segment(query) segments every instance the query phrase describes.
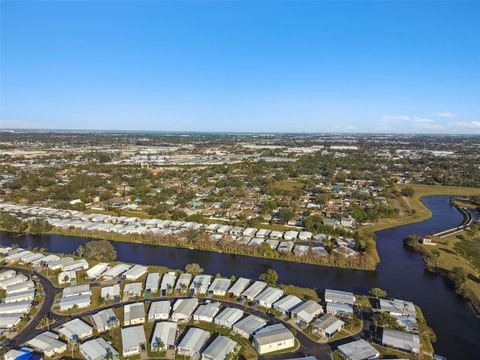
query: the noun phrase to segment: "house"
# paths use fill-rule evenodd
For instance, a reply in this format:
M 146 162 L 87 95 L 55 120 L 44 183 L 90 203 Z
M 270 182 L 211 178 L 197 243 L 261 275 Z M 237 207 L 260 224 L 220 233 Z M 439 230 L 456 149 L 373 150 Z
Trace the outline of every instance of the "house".
M 119 355 L 115 348 L 114 348 L 102 338 L 99 337 L 94 339 L 89 340 L 79 345 L 80 353 L 84 356 L 86 360 L 103 360 L 107 358 L 113 360 L 119 360 Z
M 265 282 L 261 281 L 255 281 L 252 285 L 242 292 L 241 296 L 251 301 L 253 301 L 257 295 L 258 295 L 265 289 L 267 285 Z
M 276 230 L 272 231 L 271 232 L 269 235 L 270 239 L 276 240 L 281 239 L 283 238 L 283 234 L 285 234 L 281 231 L 274 231 Z
M 61 311 L 67 311 L 76 307 L 77 308 L 85 308 L 90 306 L 91 304 L 91 299 L 89 294 L 85 294 L 87 295 L 75 295 L 61 298 L 59 305 Z
M 238 346 L 236 342 L 223 335 L 218 335 L 202 353 L 202 360 L 226 360 L 227 356 L 236 350 Z
M 393 316 L 397 317 L 402 316 L 410 316 L 414 318 L 416 317 L 416 310 L 414 305 L 412 302 L 396 299 L 379 299 L 379 310 L 382 312 L 386 312 Z
M 385 346 L 412 353 L 419 354 L 420 352 L 420 339 L 418 335 L 408 333 L 391 329 L 384 328 L 382 336 L 382 345 Z
M 329 338 L 333 335 L 342 330 L 345 323 L 341 320 L 330 314 L 325 314 L 313 322 L 312 327 L 312 332 L 317 335 L 323 337 Z
M 253 336 L 253 345 L 257 352 L 261 355 L 282 350 L 291 348 L 295 346 L 295 337 L 292 332 L 288 329 L 282 324 L 278 322 L 278 324 L 271 325 L 264 327 L 256 332 Z
M 226 307 L 220 314 L 215 317 L 214 322 L 216 325 L 228 328 L 232 328 L 233 325 L 239 320 L 243 317 L 243 311 L 237 308 Z
M 28 312 L 30 310 L 31 306 L 31 301 L 18 301 L 20 302 L 4 303 L 0 303 L 0 315 L 3 314 L 24 314 Z
M 292 310 L 303 303 L 303 301 L 299 298 L 293 295 L 287 295 L 273 304 L 273 308 L 283 314 L 285 314 L 289 315 L 291 311 Z
M 85 270 L 89 268 L 89 266 L 88 262 L 84 259 L 79 259 L 81 260 L 75 260 L 71 262 L 63 264 L 61 267 L 62 271 L 74 271 Z
M 346 360 L 362 360 L 378 358 L 380 354 L 377 350 L 364 339 L 359 340 L 355 341 L 338 346 L 337 349 L 341 357 Z
M 97 264 L 88 270 L 87 270 L 86 274 L 87 278 L 91 279 L 95 279 L 97 278 L 103 273 L 109 269 L 109 264 L 107 263 L 99 263 Z
M 288 241 L 295 241 L 297 238 L 299 233 L 296 231 L 290 230 L 285 232 L 283 238 Z
M 178 293 L 184 293 L 188 288 L 190 284 L 192 277 L 192 275 L 188 273 L 184 273 L 180 275 L 176 283 L 175 287 L 175 291 Z
M 101 288 L 101 298 L 107 301 L 111 300 L 116 301 L 120 300 L 120 286 L 119 284 L 115 284 L 115 285 L 104 287 Z
M 6 290 L 7 287 L 27 282 L 28 278 L 28 277 L 22 274 L 18 274 L 18 275 L 13 276 L 0 281 L 0 289 Z
M 291 311 L 291 318 L 297 322 L 301 326 L 306 326 L 312 321 L 319 315 L 323 313 L 323 309 L 321 305 L 314 301 L 308 300 Z
M 190 286 L 190 290 L 193 294 L 194 295 L 203 295 L 207 294 L 208 290 L 212 277 L 211 275 L 207 275 L 202 274 L 195 276 Z
M 124 306 L 124 326 L 143 324 L 145 321 L 145 310 L 143 302 L 138 303 L 128 304 Z
M 340 291 L 336 290 L 326 289 L 325 292 L 325 301 L 328 303 L 340 303 L 349 304 L 353 306 L 355 302 L 355 298 L 354 294 L 350 292 Z
M 17 292 L 12 294 L 8 294 L 4 299 L 3 302 L 6 303 L 11 303 L 25 301 L 33 301 L 33 300 L 35 296 L 35 289 L 31 289 L 21 292 Z
M 199 306 L 198 307 L 194 313 L 193 316 L 194 321 L 196 321 L 209 322 L 209 323 L 213 322 L 215 315 L 219 312 L 220 308 L 220 303 L 216 302 L 210 302 Z
M 240 277 L 242 278 L 237 279 L 237 280 L 234 284 L 228 291 L 228 295 L 234 297 L 239 297 L 242 293 L 247 287 L 250 284 L 251 280 L 246 278 Z
M 66 257 L 62 258 L 57 259 L 59 260 L 49 262 L 47 265 L 48 268 L 52 270 L 57 270 L 62 268 L 64 264 L 70 263 L 74 261 L 74 259 L 70 257 Z
M 0 273 L 0 281 L 2 281 L 16 276 L 16 271 L 12 270 L 6 270 L 1 272 Z
M 158 273 L 149 273 L 146 278 L 145 291 L 149 293 L 156 293 L 159 289 L 160 274 Z
M 190 327 L 182 339 L 177 348 L 177 352 L 179 355 L 188 356 L 192 358 L 198 358 L 200 353 L 210 336 L 210 333 L 204 330 L 198 328 Z
M 140 281 L 136 283 L 129 283 L 125 285 L 124 290 L 123 292 L 124 296 L 131 298 L 141 297 L 142 295 L 143 285 Z
M 158 320 L 168 320 L 170 315 L 171 305 L 170 301 L 156 301 L 151 303 L 148 314 L 148 321 L 151 322 Z
M 87 284 L 83 285 L 79 285 L 66 288 L 63 289 L 63 297 L 65 298 L 70 296 L 87 295 L 91 296 L 90 286 Z
M 127 357 L 139 354 L 142 350 L 143 352 L 147 342 L 144 329 L 142 325 L 135 326 L 127 327 L 121 329 L 123 356 Z
M 293 249 L 293 251 L 294 255 L 299 256 L 304 256 L 308 255 L 308 253 L 309 249 L 310 249 L 308 245 L 295 245 Z
M 27 347 L 23 347 L 19 349 L 12 349 L 5 353 L 4 358 L 4 360 L 42 360 L 41 356 L 36 357 L 33 353 L 33 349 L 31 349 Z
M 127 264 L 119 264 L 109 269 L 102 274 L 103 278 L 111 280 L 118 277 L 130 269 L 131 266 Z
M 94 326 L 98 333 L 102 333 L 120 325 L 120 321 L 119 320 L 112 309 L 108 308 L 100 311 L 92 315 L 91 314 L 91 319 Z
M 71 283 L 73 279 L 74 284 L 75 282 L 76 284 L 77 276 L 76 271 L 72 271 L 64 271 L 58 274 L 58 283 L 60 284 Z
M 62 325 L 58 330 L 61 336 L 67 340 L 68 342 L 72 341 L 73 342 L 77 342 L 93 335 L 93 328 L 85 322 L 79 318 L 74 319 L 69 321 Z
M 353 317 L 354 313 L 354 311 L 353 306 L 349 304 L 337 303 L 327 303 L 326 310 L 327 314 L 338 315 L 344 317 Z
M 231 281 L 230 279 L 222 278 L 215 278 L 210 286 L 208 290 L 208 294 L 210 295 L 217 296 L 225 296 L 229 287 L 230 287 Z
M 271 287 L 267 287 L 269 288 L 264 289 L 260 294 L 255 297 L 255 301 L 261 306 L 265 308 L 271 308 L 274 302 L 275 302 L 283 296 L 283 290 L 282 290 L 278 288 Z
M 123 274 L 126 280 L 130 281 L 134 281 L 141 277 L 143 275 L 148 271 L 148 268 L 142 265 L 135 265 L 124 273 Z
M 175 349 L 175 346 L 177 334 L 177 323 L 165 321 L 161 321 L 156 324 L 153 333 L 151 341 L 151 352 L 162 350 Z M 157 344 L 159 343 L 158 340 L 159 340 L 163 343 L 163 347 L 159 349 Z
M 294 246 L 294 245 L 293 241 L 281 241 L 277 248 L 277 251 L 284 253 L 290 253 L 292 250 Z
M 38 351 L 51 358 L 61 354 L 67 350 L 67 344 L 64 342 L 59 340 L 57 335 L 49 330 L 38 335 L 29 341 L 28 340 L 27 345 Z
M 176 300 L 173 306 L 173 310 L 172 314 L 171 319 L 176 322 L 188 322 L 191 318 L 194 311 L 198 305 L 198 299 L 194 298 L 190 298 L 186 299 L 180 299 Z
M 311 240 L 311 239 L 313 235 L 311 232 L 305 231 L 303 231 L 298 234 L 298 239 L 301 241 L 307 241 Z
M 263 319 L 257 316 L 253 315 L 248 315 L 248 316 L 234 324 L 232 328 L 233 332 L 236 333 L 245 338 L 248 339 L 258 330 L 263 327 L 267 325 L 267 322 Z
M 34 290 L 35 286 L 34 282 L 30 280 L 29 281 L 7 286 L 6 289 L 6 294 L 10 295 L 27 291 L 32 290 Z
M 174 272 L 169 272 L 164 274 L 162 280 L 160 288 L 160 293 L 163 297 L 164 296 L 171 293 L 173 290 L 175 285 L 176 275 Z
M 0 314 L 0 329 L 9 329 L 15 327 L 21 320 L 23 316 L 23 313 L 14 313 L 10 314 Z

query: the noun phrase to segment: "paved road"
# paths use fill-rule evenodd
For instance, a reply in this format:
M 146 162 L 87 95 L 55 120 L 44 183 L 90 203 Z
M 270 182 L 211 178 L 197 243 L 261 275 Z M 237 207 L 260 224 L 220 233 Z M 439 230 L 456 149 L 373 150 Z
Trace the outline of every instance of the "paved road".
M 0 269 L 5 270 L 14 270 L 28 276 L 33 275 L 33 280 L 40 282 L 45 294 L 45 299 L 41 307 L 24 329 L 23 329 L 11 339 L 12 345 L 17 346 L 22 344 L 29 340 L 41 332 L 36 329 L 36 327 L 40 322 L 50 311 L 54 302 L 56 293 L 62 290 L 54 286 L 49 279 L 36 271 L 32 272 L 22 268 L 6 266 L 1 266 Z

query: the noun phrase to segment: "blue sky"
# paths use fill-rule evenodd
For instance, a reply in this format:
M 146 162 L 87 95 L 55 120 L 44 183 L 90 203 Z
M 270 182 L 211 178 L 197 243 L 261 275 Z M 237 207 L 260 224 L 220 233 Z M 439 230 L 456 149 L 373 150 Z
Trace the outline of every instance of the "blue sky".
M 369 132 L 480 133 L 480 2 L 254 2 L 25 2 L 1 1 L 1 45 L 0 111 L 1 127 L 189 131 L 316 132 Z

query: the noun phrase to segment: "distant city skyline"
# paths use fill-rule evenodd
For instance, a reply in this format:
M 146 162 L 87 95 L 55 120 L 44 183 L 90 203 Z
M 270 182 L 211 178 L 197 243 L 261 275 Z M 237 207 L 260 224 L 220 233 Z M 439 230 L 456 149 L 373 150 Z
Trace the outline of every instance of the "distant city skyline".
M 167 131 L 180 132 L 311 133 L 379 133 L 480 134 L 480 2 L 108 2 L 5 2 L 1 5 L 0 86 L 0 128 Z

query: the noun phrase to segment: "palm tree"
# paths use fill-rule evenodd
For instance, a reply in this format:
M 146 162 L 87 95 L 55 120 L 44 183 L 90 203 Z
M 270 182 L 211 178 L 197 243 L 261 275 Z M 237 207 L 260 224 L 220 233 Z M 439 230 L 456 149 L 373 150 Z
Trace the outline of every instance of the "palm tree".
M 72 358 L 74 357 L 76 345 L 78 344 L 79 338 L 77 334 L 72 334 L 70 340 L 72 344 Z
M 116 324 L 118 322 L 118 318 L 115 316 L 110 316 L 107 320 L 107 326 L 108 326 L 110 331 L 110 335 L 113 337 L 112 333 L 113 329 L 113 328 Z
M 104 359 L 105 360 L 113 360 L 114 358 L 112 351 L 110 347 L 107 347 L 106 349 L 106 353 Z
M 154 340 L 154 347 L 156 350 L 158 355 L 162 349 L 163 349 L 165 345 L 161 339 L 160 337 L 156 336 Z

